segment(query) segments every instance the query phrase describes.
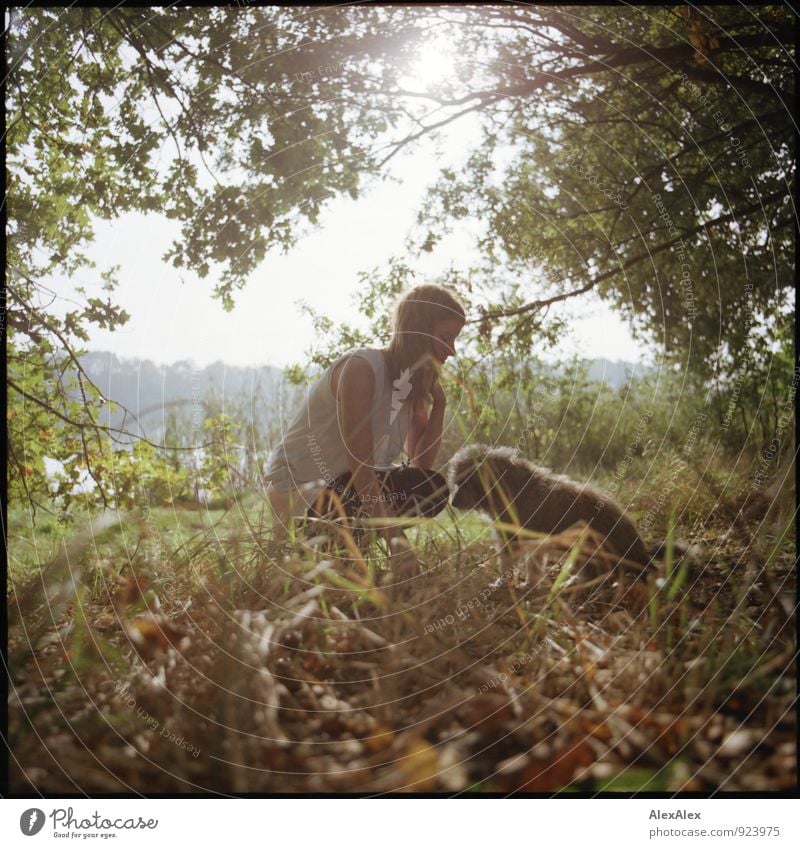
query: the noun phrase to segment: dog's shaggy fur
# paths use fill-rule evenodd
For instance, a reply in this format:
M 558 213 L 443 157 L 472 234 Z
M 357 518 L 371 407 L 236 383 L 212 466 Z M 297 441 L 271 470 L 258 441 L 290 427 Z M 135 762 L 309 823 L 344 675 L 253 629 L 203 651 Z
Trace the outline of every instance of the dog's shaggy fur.
M 663 551 L 663 544 L 648 548 L 643 541 L 635 524 L 615 501 L 594 487 L 553 473 L 522 458 L 512 448 L 469 445 L 461 449 L 449 463 L 447 479 L 451 505 L 461 509 L 480 509 L 499 521 L 545 534 L 562 532 L 577 522 L 584 521 L 604 537 L 604 544 L 621 557 L 646 566 Z M 514 540 L 514 532 L 500 531 L 503 538 Z

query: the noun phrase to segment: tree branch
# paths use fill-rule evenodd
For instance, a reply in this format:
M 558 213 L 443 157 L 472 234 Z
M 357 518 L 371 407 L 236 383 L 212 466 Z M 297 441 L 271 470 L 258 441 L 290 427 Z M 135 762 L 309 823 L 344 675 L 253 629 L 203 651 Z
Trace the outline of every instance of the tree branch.
M 693 236 L 707 228 L 717 226 L 736 219 L 736 217 L 757 211 L 774 202 L 787 196 L 786 192 L 777 191 L 756 203 L 706 222 L 701 223 L 695 227 L 685 231 L 680 235 L 646 252 L 634 256 L 618 267 L 603 273 L 581 288 L 548 299 L 533 301 L 525 305 L 508 310 L 499 310 L 484 313 L 479 319 L 472 319 L 467 323 L 473 323 L 518 315 L 537 310 L 555 303 L 587 292 L 600 283 L 630 268 L 667 250 L 684 239 Z
M 141 441 L 159 450 L 194 451 L 200 448 L 209 448 L 215 445 L 213 441 L 196 446 L 184 447 L 157 444 L 140 435 L 132 433 L 121 428 L 90 422 L 79 422 L 62 413 L 49 404 L 26 391 L 13 380 L 7 377 L 7 384 L 25 398 L 66 423 L 79 429 L 90 428 L 107 432 L 115 442 L 122 443 L 111 433 L 118 433 Z
M 524 305 L 510 309 L 485 312 L 478 318 L 469 320 L 465 323 L 479 323 L 488 319 L 491 320 L 499 318 L 510 317 L 523 314 L 543 308 L 548 307 L 553 304 L 586 293 L 592 289 L 600 279 L 597 279 L 578 289 L 545 299 L 533 301 Z

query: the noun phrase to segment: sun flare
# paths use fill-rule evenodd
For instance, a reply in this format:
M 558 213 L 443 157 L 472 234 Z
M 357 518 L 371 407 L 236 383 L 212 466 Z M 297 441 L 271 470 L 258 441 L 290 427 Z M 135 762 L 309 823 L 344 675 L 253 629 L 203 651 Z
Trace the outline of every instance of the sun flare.
M 409 84 L 415 87 L 424 89 L 440 84 L 455 81 L 457 69 L 457 56 L 450 41 L 440 38 L 426 41 L 418 50 L 415 57 L 410 66 L 406 79 Z

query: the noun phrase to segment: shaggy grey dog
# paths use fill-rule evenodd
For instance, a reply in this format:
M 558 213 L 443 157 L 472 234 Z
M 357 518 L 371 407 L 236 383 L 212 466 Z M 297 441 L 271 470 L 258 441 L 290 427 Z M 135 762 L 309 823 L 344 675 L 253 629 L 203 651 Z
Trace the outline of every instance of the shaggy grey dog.
M 622 557 L 646 567 L 654 557 L 663 555 L 664 543 L 647 548 L 635 524 L 615 501 L 594 487 L 553 473 L 522 458 L 511 448 L 469 444 L 455 454 L 448 466 L 447 480 L 450 492 L 450 504 L 461 509 L 480 509 L 499 521 L 546 534 L 561 532 L 582 520 L 605 537 L 604 545 Z M 513 542 L 514 532 L 500 530 L 501 537 Z

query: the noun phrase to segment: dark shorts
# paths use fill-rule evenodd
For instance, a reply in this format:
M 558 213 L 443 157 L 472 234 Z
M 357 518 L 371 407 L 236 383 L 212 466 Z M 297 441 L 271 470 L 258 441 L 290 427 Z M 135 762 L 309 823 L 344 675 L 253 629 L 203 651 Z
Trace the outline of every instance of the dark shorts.
M 388 509 L 402 516 L 429 517 L 437 515 L 444 507 L 450 495 L 444 476 L 434 471 L 404 466 L 397 466 L 387 470 L 375 469 L 381 488 L 380 496 Z M 354 517 L 360 514 L 361 501 L 351 482 L 351 474 L 347 472 L 334 479 L 319 496 L 313 508 L 308 510 L 307 516 L 311 518 L 334 518 L 339 514 L 336 509 L 333 494 L 338 496 L 347 516 Z

